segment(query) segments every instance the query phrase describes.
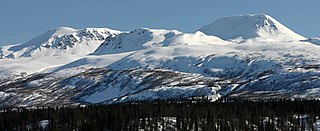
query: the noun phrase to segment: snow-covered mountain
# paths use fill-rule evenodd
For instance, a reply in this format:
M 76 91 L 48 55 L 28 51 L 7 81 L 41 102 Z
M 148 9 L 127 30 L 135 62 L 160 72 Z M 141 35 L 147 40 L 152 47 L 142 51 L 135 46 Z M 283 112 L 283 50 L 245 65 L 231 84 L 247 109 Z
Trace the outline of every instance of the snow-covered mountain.
M 118 35 L 114 37 L 108 37 L 105 41 L 93 54 L 97 55 L 106 54 L 122 53 L 124 52 L 135 51 L 143 49 L 161 47 L 166 47 L 176 45 L 206 45 L 212 43 L 226 43 L 228 42 L 224 41 L 217 37 L 213 36 L 208 36 L 199 31 L 192 34 L 186 33 L 184 33 L 174 30 L 148 29 L 144 28 L 145 29 L 137 29 L 133 31 L 127 33 L 123 33 Z
M 3 51 L 13 49 L 20 51 L 26 50 L 32 47 L 37 47 L 27 55 L 14 55 L 16 59 L 0 59 L 0 106 L 47 106 L 96 103 L 105 104 L 138 100 L 179 99 L 203 96 L 207 96 L 213 100 L 223 97 L 231 96 L 249 99 L 288 98 L 302 98 L 319 99 L 320 83 L 320 56 L 319 52 L 320 48 L 316 43 L 314 38 L 307 39 L 295 33 L 267 15 L 260 14 L 258 15 L 242 15 L 223 18 L 218 20 L 211 25 L 205 27 L 194 33 L 185 33 L 174 30 L 152 29 L 143 28 L 127 32 L 112 31 L 108 29 L 90 29 L 77 30 L 66 28 L 62 28 L 44 33 L 51 37 L 38 37 L 32 41 L 41 41 L 40 38 L 44 41 L 36 44 L 27 43 L 18 46 L 2 47 Z M 95 43 L 95 50 L 89 50 L 79 44 L 92 45 L 91 41 Z M 48 55 L 44 53 L 53 51 L 62 50 L 63 54 Z M 238 44 L 241 36 L 241 44 Z M 83 52 L 79 54 L 72 52 Z M 74 48 L 78 46 L 83 48 Z
M 294 32 L 273 18 L 265 14 L 247 14 L 249 15 L 232 16 L 226 17 L 219 19 L 212 23 L 199 29 L 201 31 L 208 35 L 214 35 L 226 40 L 233 39 L 247 40 L 248 39 L 257 39 L 267 41 L 276 41 L 297 40 L 301 40 L 305 39 L 304 37 Z
M 7 46 L 1 48 L 0 54 L 0 58 L 11 58 L 28 57 L 35 56 L 33 57 L 60 55 L 65 53 L 69 54 L 78 55 L 86 55 L 93 52 L 105 39 L 109 36 L 115 35 L 121 33 L 118 31 L 106 28 L 95 28 L 75 29 L 67 27 L 60 27 L 53 29 L 49 30 L 35 38 L 25 43 L 19 45 Z
M 2 64 L 0 64 L 0 77 L 6 77 L 19 76 L 22 74 L 29 74 L 37 72 L 41 72 L 53 70 L 57 67 L 71 62 L 81 58 L 95 51 L 106 38 L 122 33 L 119 31 L 106 28 L 96 28 L 74 29 L 67 27 L 61 27 L 53 29 L 49 30 L 44 33 L 25 43 L 17 45 L 12 45 L 0 47 L 0 60 Z

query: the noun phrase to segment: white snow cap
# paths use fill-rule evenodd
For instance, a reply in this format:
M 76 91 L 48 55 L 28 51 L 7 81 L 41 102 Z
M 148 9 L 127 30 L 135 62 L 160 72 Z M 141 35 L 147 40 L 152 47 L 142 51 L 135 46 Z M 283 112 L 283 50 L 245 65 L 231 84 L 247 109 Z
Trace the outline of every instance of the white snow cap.
M 242 38 L 243 39 L 261 38 L 267 40 L 298 40 L 305 39 L 304 37 L 294 32 L 270 16 L 265 14 L 248 14 L 244 15 L 232 16 L 221 18 L 210 24 L 199 29 L 199 30 L 208 35 L 214 35 L 219 37 L 225 40 L 236 39 Z
M 63 35 L 73 33 L 77 31 L 78 30 L 68 27 L 56 27 L 58 28 L 54 28 L 46 32 L 51 32 L 53 36 L 54 35 Z

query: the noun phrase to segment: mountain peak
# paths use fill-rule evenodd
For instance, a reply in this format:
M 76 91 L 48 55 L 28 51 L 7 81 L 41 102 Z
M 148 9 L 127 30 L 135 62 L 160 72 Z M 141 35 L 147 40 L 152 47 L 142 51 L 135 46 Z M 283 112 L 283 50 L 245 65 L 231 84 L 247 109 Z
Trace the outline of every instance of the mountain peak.
M 261 38 L 264 40 L 299 40 L 304 39 L 304 37 L 294 32 L 270 16 L 265 14 L 246 14 L 244 15 L 230 16 L 221 18 L 210 24 L 199 29 L 201 31 L 208 35 L 214 35 L 226 40 L 233 39 L 237 39 L 239 38 L 244 39 Z
M 54 28 L 47 31 L 47 33 L 49 33 L 59 35 L 63 35 L 76 32 L 77 30 L 70 27 L 56 27 L 58 28 Z

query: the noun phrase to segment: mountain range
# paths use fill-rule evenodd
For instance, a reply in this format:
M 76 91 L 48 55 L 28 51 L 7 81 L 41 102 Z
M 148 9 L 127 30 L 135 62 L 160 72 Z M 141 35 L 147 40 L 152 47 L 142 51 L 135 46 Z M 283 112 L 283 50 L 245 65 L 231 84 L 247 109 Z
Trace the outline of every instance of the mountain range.
M 306 38 L 294 32 L 267 14 L 248 14 L 246 15 L 230 16 L 219 19 L 212 23 L 201 28 L 193 33 L 186 33 L 175 30 L 153 29 L 143 28 L 130 31 L 121 31 L 105 28 L 96 28 L 74 29 L 67 27 L 61 27 L 49 30 L 25 43 L 0 47 L 0 107 L 27 106 L 55 106 L 89 104 L 109 104 L 130 101 L 145 101 L 175 99 L 185 99 L 205 96 L 214 101 L 222 97 L 236 97 L 246 99 L 293 99 L 297 98 L 310 99 L 319 99 L 320 85 L 320 46 L 319 38 Z

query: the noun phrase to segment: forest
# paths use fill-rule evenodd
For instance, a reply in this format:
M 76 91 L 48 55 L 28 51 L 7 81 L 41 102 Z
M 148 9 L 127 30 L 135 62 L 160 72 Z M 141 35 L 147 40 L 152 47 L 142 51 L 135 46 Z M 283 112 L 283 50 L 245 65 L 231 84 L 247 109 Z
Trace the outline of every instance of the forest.
M 80 130 L 78 131 L 87 130 L 93 131 L 98 130 L 163 130 L 193 130 L 197 131 L 218 130 L 241 130 L 245 131 L 254 130 L 318 130 L 320 127 L 320 100 L 254 100 L 244 100 L 232 98 L 225 98 L 214 102 L 206 99 L 192 99 L 176 101 L 172 100 L 164 101 L 152 101 L 131 102 L 109 105 L 85 105 L 61 107 L 13 108 L 2 108 L 0 114 L 0 130 Z

